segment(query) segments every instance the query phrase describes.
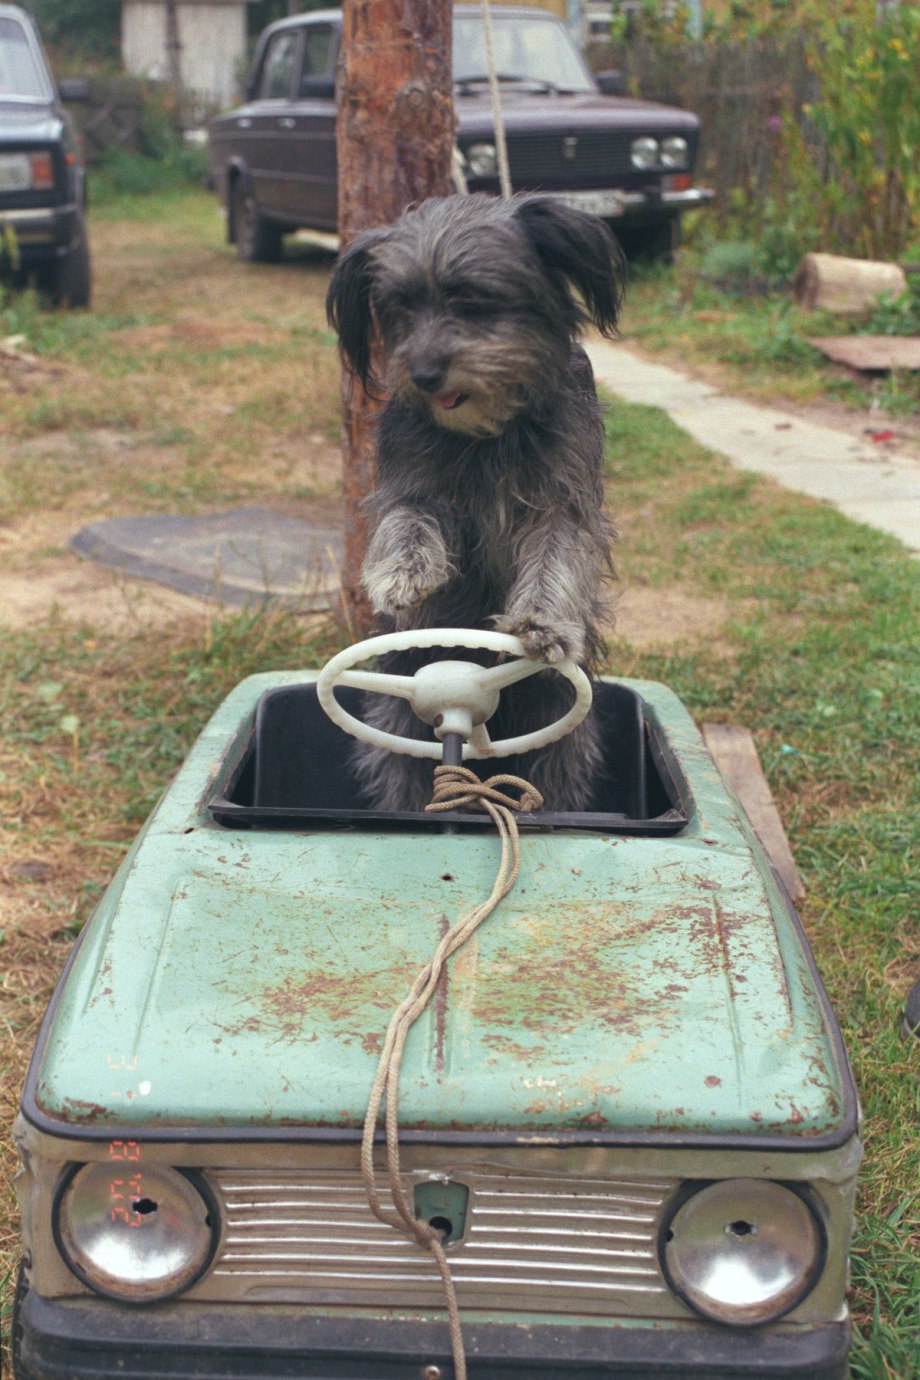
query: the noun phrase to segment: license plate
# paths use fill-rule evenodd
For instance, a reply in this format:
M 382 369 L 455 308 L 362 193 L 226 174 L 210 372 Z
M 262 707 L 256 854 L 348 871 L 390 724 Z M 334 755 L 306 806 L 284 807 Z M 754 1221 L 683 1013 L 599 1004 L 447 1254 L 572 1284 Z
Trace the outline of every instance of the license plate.
M 553 198 L 575 209 L 606 218 L 616 217 L 623 214 L 624 207 L 620 194 L 615 191 L 598 190 L 598 191 L 585 190 L 553 193 Z
M 0 192 L 11 192 L 31 189 L 32 183 L 31 165 L 27 155 L 23 154 L 0 155 Z

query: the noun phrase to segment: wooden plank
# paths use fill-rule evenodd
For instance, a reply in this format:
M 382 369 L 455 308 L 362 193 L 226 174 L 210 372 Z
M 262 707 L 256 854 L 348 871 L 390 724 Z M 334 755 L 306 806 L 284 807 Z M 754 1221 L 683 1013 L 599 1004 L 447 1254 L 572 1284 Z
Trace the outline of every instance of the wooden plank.
M 753 738 L 747 729 L 736 725 L 717 723 L 703 723 L 702 728 L 703 738 L 723 777 L 737 797 L 793 900 L 797 902 L 805 897 L 805 889 L 795 863 L 782 823 L 760 764 Z
M 914 336 L 897 337 L 854 335 L 838 337 L 810 337 L 809 342 L 833 361 L 863 372 L 883 372 L 893 370 L 920 371 L 920 337 Z

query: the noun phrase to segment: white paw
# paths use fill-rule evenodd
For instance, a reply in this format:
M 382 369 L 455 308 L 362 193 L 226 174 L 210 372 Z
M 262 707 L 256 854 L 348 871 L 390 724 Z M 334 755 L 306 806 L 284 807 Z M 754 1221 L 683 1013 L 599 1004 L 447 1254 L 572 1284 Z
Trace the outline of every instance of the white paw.
M 372 570 L 365 573 L 365 583 L 374 613 L 394 615 L 417 607 L 446 582 L 446 575 L 433 569 L 428 562 L 424 566 L 412 564 L 394 572 L 393 568 Z

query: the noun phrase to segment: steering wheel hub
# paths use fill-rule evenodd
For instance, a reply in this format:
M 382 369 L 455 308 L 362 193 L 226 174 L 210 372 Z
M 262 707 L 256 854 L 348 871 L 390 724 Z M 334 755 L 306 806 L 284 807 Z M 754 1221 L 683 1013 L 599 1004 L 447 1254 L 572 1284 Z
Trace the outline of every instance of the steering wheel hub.
M 483 682 L 481 666 L 468 662 L 446 660 L 433 662 L 419 670 L 414 677 L 415 684 L 411 704 L 417 716 L 432 727 L 439 741 L 448 733 L 458 733 L 468 741 L 474 728 L 486 722 L 498 709 L 500 690 Z

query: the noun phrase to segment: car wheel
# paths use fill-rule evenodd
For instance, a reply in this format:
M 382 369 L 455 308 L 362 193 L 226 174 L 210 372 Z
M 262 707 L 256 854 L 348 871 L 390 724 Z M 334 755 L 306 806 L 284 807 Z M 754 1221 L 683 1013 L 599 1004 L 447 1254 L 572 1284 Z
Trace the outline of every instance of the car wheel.
M 11 1327 L 9 1336 L 10 1344 L 10 1357 L 12 1368 L 13 1380 L 28 1380 L 27 1374 L 23 1368 L 21 1358 L 22 1332 L 21 1312 L 28 1289 L 25 1277 L 24 1263 L 20 1261 L 17 1273 L 12 1309 Z
M 84 308 L 90 305 L 92 277 L 89 250 L 84 221 L 81 215 L 73 242 L 64 255 L 53 264 L 46 278 L 47 289 L 55 305 L 73 308 Z
M 612 227 L 628 259 L 641 262 L 672 262 L 680 243 L 681 235 L 680 217 L 673 216 L 627 229 L 621 228 L 614 222 Z
M 279 227 L 264 218 L 257 209 L 254 198 L 247 190 L 242 180 L 238 178 L 234 183 L 232 194 L 232 212 L 234 237 L 240 257 L 248 262 L 276 262 L 281 258 L 282 233 Z

